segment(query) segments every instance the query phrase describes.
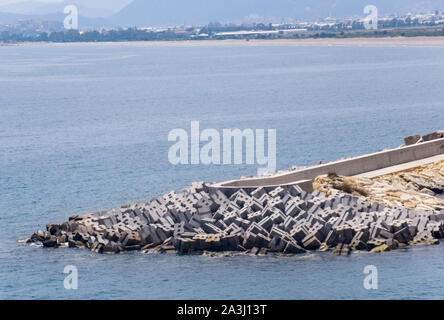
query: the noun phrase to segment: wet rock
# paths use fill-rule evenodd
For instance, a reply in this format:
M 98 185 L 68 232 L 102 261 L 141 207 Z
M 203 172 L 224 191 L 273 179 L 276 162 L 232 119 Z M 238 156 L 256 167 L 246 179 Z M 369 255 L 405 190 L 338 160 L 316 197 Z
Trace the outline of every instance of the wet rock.
M 53 248 L 57 246 L 57 241 L 53 239 L 48 239 L 41 242 L 43 243 L 43 247 L 49 248 Z
M 387 251 L 390 251 L 390 247 L 386 244 L 382 244 L 384 245 L 381 245 L 372 249 L 370 252 L 373 253 L 379 253 Z

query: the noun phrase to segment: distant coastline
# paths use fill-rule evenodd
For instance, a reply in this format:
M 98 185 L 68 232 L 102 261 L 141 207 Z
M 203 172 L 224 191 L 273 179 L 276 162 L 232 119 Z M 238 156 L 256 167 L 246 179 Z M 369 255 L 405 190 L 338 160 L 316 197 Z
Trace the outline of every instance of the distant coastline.
M 370 38 L 366 37 L 340 38 L 326 38 L 288 39 L 253 39 L 249 40 L 241 39 L 215 40 L 183 40 L 161 41 L 127 41 L 105 42 L 24 42 L 10 43 L 0 42 L 0 46 L 80 46 L 88 45 L 93 46 L 188 46 L 213 46 L 236 45 L 255 46 L 282 45 L 305 46 L 444 46 L 444 36 L 419 36 L 417 37 L 386 37 Z

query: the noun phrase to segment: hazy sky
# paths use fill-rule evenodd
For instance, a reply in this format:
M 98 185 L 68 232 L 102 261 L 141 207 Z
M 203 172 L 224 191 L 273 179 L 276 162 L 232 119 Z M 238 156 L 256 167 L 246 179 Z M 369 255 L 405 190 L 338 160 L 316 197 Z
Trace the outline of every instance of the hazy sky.
M 3 5 L 13 4 L 20 3 L 33 3 L 31 2 L 38 3 L 57 3 L 66 2 L 66 0 L 0 0 L 0 6 Z M 106 5 L 107 1 L 103 0 L 89 0 L 88 2 L 94 6 L 97 6 Z M 122 3 L 122 6 L 127 4 L 133 0 L 113 0 L 109 2 L 111 2 L 114 4 Z M 72 2 L 80 2 L 75 0 Z M 82 1 L 85 2 L 87 1 Z
M 39 13 L 44 12 L 45 8 L 49 12 L 49 6 L 54 5 L 58 6 L 71 3 L 79 6 L 83 9 L 87 8 L 90 9 L 99 9 L 103 11 L 93 11 L 89 10 L 89 13 L 94 13 L 93 16 L 101 16 L 101 13 L 105 15 L 113 13 L 118 11 L 133 1 L 131 0 L 0 0 L 0 8 L 6 8 L 7 12 L 23 13 L 27 14 L 31 13 L 35 10 L 40 9 Z M 52 7 L 53 10 L 60 7 Z
M 42 3 L 43 2 L 48 3 L 52 3 L 63 2 L 63 0 L 0 0 L 0 5 L 13 4 L 13 3 L 28 2 L 38 2 Z

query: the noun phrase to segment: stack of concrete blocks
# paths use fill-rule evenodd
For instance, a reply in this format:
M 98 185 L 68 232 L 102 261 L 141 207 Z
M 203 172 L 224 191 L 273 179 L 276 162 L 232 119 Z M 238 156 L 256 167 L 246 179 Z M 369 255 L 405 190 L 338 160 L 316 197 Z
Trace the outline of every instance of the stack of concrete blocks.
M 335 254 L 348 254 L 352 250 L 370 250 L 381 245 L 388 245 L 391 249 L 404 244 L 429 242 L 444 237 L 444 213 L 409 211 L 403 208 L 387 208 L 344 193 L 336 193 L 329 196 L 318 191 L 307 193 L 297 186 L 288 186 L 245 189 L 222 190 L 208 187 L 203 183 L 197 183 L 179 193 L 171 192 L 162 197 L 156 198 L 145 204 L 136 204 L 119 209 L 71 217 L 67 223 L 47 225 L 47 232 L 39 231 L 33 235 L 29 241 L 42 243 L 44 247 L 69 247 L 86 248 L 99 253 L 116 253 L 135 250 L 173 252 L 181 254 L 200 254 L 204 252 L 238 251 L 254 253 L 276 252 L 287 254 L 293 254 L 316 250 L 324 251 L 332 249 Z

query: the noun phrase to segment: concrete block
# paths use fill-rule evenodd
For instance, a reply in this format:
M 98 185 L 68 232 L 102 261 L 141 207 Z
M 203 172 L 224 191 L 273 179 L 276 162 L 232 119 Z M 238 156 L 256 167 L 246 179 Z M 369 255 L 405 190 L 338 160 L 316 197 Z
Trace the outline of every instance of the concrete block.
M 299 207 L 304 211 L 308 211 L 314 204 L 312 202 L 306 201 L 300 201 L 298 204 Z
M 176 242 L 175 243 L 175 247 L 178 253 L 181 254 L 186 254 L 191 253 L 189 252 L 193 250 L 195 244 L 195 240 L 187 238 L 178 238 Z
M 286 207 L 287 203 L 292 200 L 293 200 L 292 196 L 288 193 L 286 193 L 281 199 L 285 207 Z
M 268 248 L 270 244 L 271 240 L 268 236 L 262 235 L 264 234 L 258 233 L 255 240 L 254 246 L 258 248 Z
M 383 238 L 386 239 L 391 239 L 395 236 L 392 233 L 384 229 L 381 229 L 378 236 Z
M 316 250 L 320 248 L 321 244 L 321 243 L 316 237 L 312 235 L 309 235 L 305 237 L 302 242 L 304 248 L 308 250 Z
M 288 189 L 289 193 L 294 197 L 298 197 L 304 192 L 300 187 L 296 185 L 291 185 L 293 186 L 289 186 Z
M 254 212 L 256 213 L 252 213 L 247 216 L 247 220 L 251 221 L 252 222 L 258 222 L 262 220 L 263 218 L 262 212 Z
M 250 196 L 246 191 L 242 189 L 238 189 L 237 191 L 232 194 L 229 198 L 230 201 L 232 202 L 236 201 L 237 198 L 243 198 L 247 199 L 251 197 Z
M 323 209 L 319 206 L 320 205 L 314 204 L 307 212 L 308 215 L 315 215 L 321 210 Z
M 350 226 L 343 228 L 344 233 L 344 244 L 349 244 L 352 240 L 355 234 L 355 230 Z
M 204 223 L 201 227 L 206 233 L 211 234 L 223 234 L 223 231 L 219 228 L 211 223 Z
M 254 247 L 256 242 L 256 235 L 248 231 L 243 235 L 243 239 L 242 246 L 247 249 L 250 249 Z
M 441 225 L 437 225 L 435 226 L 434 226 L 431 232 L 432 232 L 432 236 L 436 239 L 440 239 L 443 238 L 443 228 L 442 230 Z
M 284 253 L 291 254 L 298 254 L 305 253 L 306 251 L 306 250 L 299 246 L 296 242 L 290 241 L 288 241 L 284 249 Z
M 285 209 L 285 206 L 281 199 L 279 198 L 272 198 L 267 204 L 268 206 L 273 208 L 277 208 L 282 211 L 286 210 Z
M 155 210 L 151 210 L 153 211 L 149 211 L 148 216 L 148 220 L 153 222 L 155 223 L 159 221 L 160 217 L 157 211 Z
M 324 242 L 326 236 L 323 232 L 323 225 L 318 224 L 312 227 L 309 231 L 309 235 L 311 235 L 315 237 L 319 240 L 320 243 Z
M 307 236 L 308 232 L 308 230 L 303 226 L 297 226 L 297 227 L 293 229 L 290 233 L 290 236 L 299 243 L 302 243 L 302 240 Z
M 251 195 L 253 198 L 260 199 L 265 193 L 266 195 L 266 192 L 264 188 L 263 187 L 259 187 L 261 188 L 258 188 L 251 193 Z
M 226 212 L 238 212 L 240 209 L 240 207 L 235 204 L 236 203 L 230 202 L 228 206 L 225 207 Z
M 266 230 L 268 231 L 266 232 L 270 232 L 272 227 L 273 227 L 273 222 L 271 218 L 272 217 L 265 217 L 265 218 L 261 220 L 258 224 L 258 225 Z
M 229 225 L 234 222 L 237 217 L 238 217 L 236 213 L 235 212 L 231 212 L 231 213 L 226 214 L 223 220 L 223 222 L 227 225 Z
M 268 195 L 269 194 L 266 194 L 266 193 L 261 196 L 261 197 L 257 199 L 259 203 L 261 203 L 264 208 L 272 198 L 273 200 L 273 198 Z
M 244 207 L 246 203 L 250 200 L 251 200 L 250 196 L 239 193 L 234 200 L 231 201 L 234 203 L 240 208 Z
M 221 237 L 215 236 L 213 237 L 207 238 L 205 242 L 205 246 L 204 250 L 212 252 L 219 252 L 223 250 L 223 247 L 220 238 Z
M 269 245 L 269 248 L 271 252 L 283 252 L 285 248 L 287 245 L 287 241 L 284 240 L 276 236 L 277 237 L 273 237 Z
M 173 237 L 176 238 L 178 237 L 185 232 L 185 222 L 180 222 L 182 223 L 176 223 L 174 226 L 174 228 Z
M 368 246 L 367 246 L 366 242 L 362 241 L 359 240 L 354 238 L 350 244 L 350 247 L 354 249 L 355 250 L 368 250 Z
M 333 228 L 327 236 L 325 240 L 328 246 L 332 247 L 338 244 L 343 244 L 346 242 L 346 238 L 344 230 L 344 227 L 340 226 L 341 227 L 337 227 Z
M 244 203 L 244 207 L 252 208 L 250 209 L 255 212 L 263 210 L 263 206 L 261 202 L 260 202 L 255 198 L 250 198 Z
M 228 228 L 224 230 L 225 233 L 229 235 L 236 235 L 243 234 L 244 232 L 244 230 L 238 226 L 233 223 L 232 224 L 228 226 Z
M 193 216 L 193 218 L 185 225 L 189 225 L 193 228 L 199 228 L 201 225 L 201 223 L 199 219 L 195 216 Z
M 224 236 L 220 238 L 220 240 L 221 246 L 223 251 L 236 251 L 238 247 L 238 246 L 241 242 L 242 238 L 238 236 L 234 235 L 230 235 L 232 236 Z
M 281 187 L 276 187 L 275 189 L 269 192 L 269 195 L 273 198 L 281 198 L 285 195 L 286 191 Z
M 203 205 L 205 206 L 201 206 L 197 208 L 197 213 L 200 215 L 211 215 L 213 213 L 209 205 Z
M 427 229 L 426 228 L 428 222 L 428 218 L 423 217 L 419 218 L 419 221 L 417 226 L 418 232 L 422 232 Z
M 270 216 L 272 216 L 274 213 L 274 208 L 268 205 L 261 211 L 261 217 L 264 218 Z
M 229 198 L 221 191 L 218 189 L 212 189 L 210 192 L 210 198 L 215 202 L 219 204 L 229 202 Z
M 251 214 L 255 212 L 249 207 L 243 207 L 243 208 L 239 210 L 238 215 L 243 219 L 247 219 L 249 214 Z
M 270 217 L 273 223 L 277 225 L 282 223 L 284 222 L 286 217 L 285 216 L 284 214 L 278 211 L 271 215 Z
M 228 227 L 223 220 L 217 220 L 214 224 L 220 229 L 222 230 L 226 230 Z M 239 219 L 241 218 L 236 218 L 236 220 Z
M 352 220 L 355 216 L 355 214 L 352 209 L 347 209 L 344 213 L 343 217 L 342 218 L 343 221 L 348 221 Z
M 299 198 L 303 199 L 304 200 L 308 200 L 312 199 L 312 195 L 311 194 L 304 191 L 302 191 L 299 196 Z
M 290 235 L 288 233 L 281 229 L 276 226 L 273 226 L 270 232 L 270 236 L 271 238 L 276 237 L 282 238 L 281 239 L 286 237 L 290 237 Z
M 216 221 L 219 220 L 223 219 L 225 217 L 225 213 L 224 208 L 219 208 L 219 210 L 214 213 L 213 212 L 212 218 L 216 220 Z
M 285 210 L 285 214 L 291 217 L 296 217 L 302 210 L 294 201 L 290 201 L 292 202 L 287 203 Z
M 253 221 L 247 230 L 247 231 L 252 233 L 254 234 L 258 234 L 260 233 L 264 235 L 264 236 L 268 236 L 269 234 L 267 230 L 258 224 L 254 222 Z
M 407 243 L 413 239 L 413 238 L 411 235 L 408 227 L 405 227 L 400 230 L 396 231 L 393 236 L 394 239 L 401 243 Z M 438 229 L 439 231 L 439 228 Z
M 284 230 L 288 232 L 290 232 L 297 222 L 295 219 L 290 216 L 287 216 L 284 221 Z

